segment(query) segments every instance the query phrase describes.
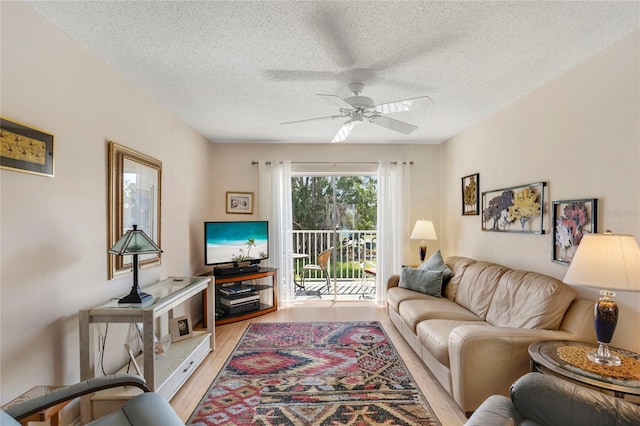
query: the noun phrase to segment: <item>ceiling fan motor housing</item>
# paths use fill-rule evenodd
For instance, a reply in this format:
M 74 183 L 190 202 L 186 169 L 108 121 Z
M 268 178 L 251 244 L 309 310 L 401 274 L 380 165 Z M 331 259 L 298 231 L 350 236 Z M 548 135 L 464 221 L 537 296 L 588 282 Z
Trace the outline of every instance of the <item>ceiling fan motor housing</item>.
M 367 109 L 372 107 L 374 106 L 374 102 L 371 98 L 364 96 L 354 96 L 346 98 L 344 100 L 355 108 Z

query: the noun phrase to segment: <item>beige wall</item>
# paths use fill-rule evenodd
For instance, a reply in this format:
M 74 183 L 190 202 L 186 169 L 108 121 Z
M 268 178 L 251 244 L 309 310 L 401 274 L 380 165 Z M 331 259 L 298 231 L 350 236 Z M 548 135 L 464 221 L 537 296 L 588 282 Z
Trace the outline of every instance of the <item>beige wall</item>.
M 213 145 L 152 99 L 142 93 L 108 66 L 29 9 L 23 2 L 1 2 L 1 115 L 47 130 L 55 135 L 55 156 L 56 176 L 52 178 L 4 170 L 0 171 L 1 207 L 0 320 L 0 403 L 4 403 L 35 385 L 72 383 L 79 379 L 78 310 L 128 292 L 132 277 L 107 281 L 107 140 L 113 140 L 163 161 L 162 214 L 162 246 L 164 252 L 161 266 L 141 271 L 140 279 L 143 285 L 174 275 L 188 275 L 202 269 L 202 213 L 209 209 L 210 163 Z M 107 373 L 125 357 L 121 338 L 117 338 L 118 328 L 112 327 L 107 344 L 111 356 L 106 357 Z
M 640 237 L 640 110 L 639 35 L 637 31 L 622 40 L 496 113 L 484 119 L 442 145 L 441 170 L 441 227 L 443 231 L 441 243 L 444 252 L 497 262 L 513 267 L 543 272 L 561 279 L 568 267 L 551 262 L 551 234 L 549 201 L 586 198 L 598 198 L 598 231 L 607 229 Z M 480 172 L 480 190 L 484 191 L 541 181 L 548 182 L 545 210 L 545 235 L 524 235 L 480 231 L 480 216 L 461 217 L 460 177 Z M 640 324 L 640 293 L 618 293 L 621 319 L 613 343 L 640 352 L 640 338 L 636 327 Z M 583 296 L 596 300 L 598 291 L 577 288 Z
M 79 379 L 78 310 L 128 292 L 132 278 L 107 281 L 107 141 L 112 140 L 163 161 L 162 190 L 162 266 L 141 271 L 140 279 L 143 286 L 171 275 L 187 275 L 204 270 L 202 224 L 203 220 L 239 219 L 225 213 L 224 202 L 226 190 L 258 192 L 258 168 L 249 164 L 252 159 L 290 159 L 294 161 L 377 161 L 381 159 L 413 161 L 410 220 L 428 216 L 438 222 L 439 146 L 401 145 L 218 145 L 211 144 L 89 52 L 29 9 L 24 3 L 1 2 L 2 75 L 1 116 L 48 130 L 55 135 L 56 176 L 51 178 L 4 170 L 0 171 L 1 232 L 0 319 L 0 403 L 4 403 L 35 385 L 73 382 Z M 113 373 L 125 359 L 122 344 L 129 332 L 126 327 L 111 325 L 107 342 L 106 373 Z M 414 257 L 417 245 L 407 242 L 408 262 Z M 435 241 L 429 251 L 437 249 Z M 198 303 L 190 309 L 197 312 Z
M 251 165 L 251 160 L 290 160 L 294 162 L 376 162 L 381 160 L 415 162 L 410 168 L 409 211 L 409 234 L 417 218 L 428 218 L 432 220 L 439 231 L 439 161 L 440 145 L 325 144 L 215 144 L 215 157 L 213 161 L 215 188 L 213 189 L 214 207 L 208 217 L 213 220 L 236 220 L 238 215 L 226 215 L 225 210 L 225 191 L 239 191 L 258 192 L 258 165 Z M 418 262 L 418 249 L 419 241 L 410 241 L 407 234 L 407 244 L 405 248 L 405 262 L 410 263 Z M 429 255 L 439 248 L 438 241 L 429 241 L 428 246 Z M 255 218 L 259 212 L 259 205 L 256 205 Z

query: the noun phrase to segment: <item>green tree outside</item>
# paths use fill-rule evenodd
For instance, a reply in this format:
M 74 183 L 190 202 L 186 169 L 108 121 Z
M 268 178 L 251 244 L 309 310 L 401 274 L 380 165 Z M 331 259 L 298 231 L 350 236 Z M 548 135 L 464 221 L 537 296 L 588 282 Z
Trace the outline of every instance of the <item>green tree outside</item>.
M 375 230 L 377 219 L 377 176 L 335 176 L 337 218 L 336 223 L 339 229 L 362 230 Z M 293 229 L 306 230 L 326 230 L 333 229 L 333 192 L 331 177 L 319 176 L 297 176 L 292 178 L 292 193 Z

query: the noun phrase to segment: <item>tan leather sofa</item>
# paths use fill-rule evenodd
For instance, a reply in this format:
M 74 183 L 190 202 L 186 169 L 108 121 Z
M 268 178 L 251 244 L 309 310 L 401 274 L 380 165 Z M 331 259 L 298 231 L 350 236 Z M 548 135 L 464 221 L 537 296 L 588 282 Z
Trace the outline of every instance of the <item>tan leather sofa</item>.
M 557 279 L 538 273 L 515 270 L 496 264 L 463 257 L 448 257 L 445 262 L 453 272 L 453 276 L 443 287 L 441 299 L 398 286 L 400 276 L 392 276 L 388 281 L 387 308 L 391 321 L 437 379 L 466 413 L 471 413 L 488 397 L 495 394 L 508 396 L 510 385 L 530 370 L 528 347 L 534 341 L 559 339 L 595 342 L 593 322 L 593 301 L 577 299 L 575 290 Z

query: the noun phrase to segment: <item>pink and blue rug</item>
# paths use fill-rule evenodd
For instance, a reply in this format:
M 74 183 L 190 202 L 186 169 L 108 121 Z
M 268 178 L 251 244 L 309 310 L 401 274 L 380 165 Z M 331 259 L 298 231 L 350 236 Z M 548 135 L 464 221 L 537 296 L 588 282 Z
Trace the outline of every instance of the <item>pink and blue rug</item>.
M 384 331 L 378 322 L 323 322 L 319 323 L 252 323 L 188 421 L 187 426 L 288 425 L 441 425 Z

